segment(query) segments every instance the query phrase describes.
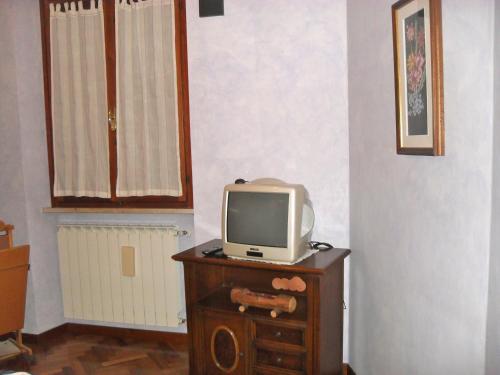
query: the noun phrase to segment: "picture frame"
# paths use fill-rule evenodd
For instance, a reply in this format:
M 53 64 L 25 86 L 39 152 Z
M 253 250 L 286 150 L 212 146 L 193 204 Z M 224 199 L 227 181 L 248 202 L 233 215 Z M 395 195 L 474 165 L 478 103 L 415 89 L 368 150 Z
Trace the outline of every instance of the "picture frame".
M 392 5 L 392 15 L 395 83 L 396 124 L 397 154 L 443 156 L 445 151 L 444 132 L 442 39 L 441 10 L 441 0 L 400 0 Z

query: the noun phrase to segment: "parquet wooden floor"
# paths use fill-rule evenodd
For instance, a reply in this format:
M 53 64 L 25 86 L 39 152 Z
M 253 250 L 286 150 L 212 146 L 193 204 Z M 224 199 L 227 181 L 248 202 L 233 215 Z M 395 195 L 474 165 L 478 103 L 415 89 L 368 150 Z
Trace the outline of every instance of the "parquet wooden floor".
M 8 370 L 27 371 L 35 375 L 148 375 L 153 374 L 188 375 L 188 353 L 185 348 L 176 348 L 169 344 L 93 335 L 69 333 L 69 332 L 40 345 L 30 345 L 34 351 L 34 363 L 30 366 L 21 358 L 13 361 L 0 363 L 0 370 Z

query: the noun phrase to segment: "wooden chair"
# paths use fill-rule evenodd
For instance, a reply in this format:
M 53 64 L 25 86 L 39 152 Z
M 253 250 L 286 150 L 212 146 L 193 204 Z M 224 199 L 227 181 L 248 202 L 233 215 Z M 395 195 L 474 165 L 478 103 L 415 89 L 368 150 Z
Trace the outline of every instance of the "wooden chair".
M 15 332 L 16 337 L 14 342 L 20 352 L 0 357 L 0 361 L 21 354 L 25 354 L 32 355 L 32 350 L 23 344 L 22 339 L 22 329 L 24 325 L 25 306 L 27 282 L 27 275 L 29 267 L 29 245 L 14 247 L 12 235 L 13 226 L 0 221 L 0 335 L 4 335 L 10 333 Z

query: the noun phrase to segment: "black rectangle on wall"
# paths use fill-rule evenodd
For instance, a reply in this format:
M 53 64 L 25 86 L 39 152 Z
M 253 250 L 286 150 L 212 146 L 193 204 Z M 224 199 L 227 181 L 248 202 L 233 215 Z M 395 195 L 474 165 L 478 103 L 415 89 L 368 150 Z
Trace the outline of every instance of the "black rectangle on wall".
M 223 16 L 224 14 L 224 0 L 199 0 L 199 15 L 200 17 Z

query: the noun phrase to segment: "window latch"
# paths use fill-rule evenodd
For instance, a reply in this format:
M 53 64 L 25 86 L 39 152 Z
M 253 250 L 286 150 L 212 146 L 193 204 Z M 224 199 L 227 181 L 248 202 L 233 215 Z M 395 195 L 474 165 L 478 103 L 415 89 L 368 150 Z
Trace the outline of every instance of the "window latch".
M 108 123 L 112 131 L 116 131 L 117 129 L 116 116 L 114 112 L 110 110 L 108 113 Z

